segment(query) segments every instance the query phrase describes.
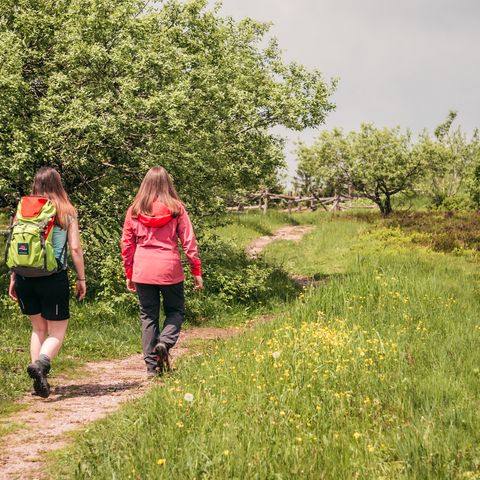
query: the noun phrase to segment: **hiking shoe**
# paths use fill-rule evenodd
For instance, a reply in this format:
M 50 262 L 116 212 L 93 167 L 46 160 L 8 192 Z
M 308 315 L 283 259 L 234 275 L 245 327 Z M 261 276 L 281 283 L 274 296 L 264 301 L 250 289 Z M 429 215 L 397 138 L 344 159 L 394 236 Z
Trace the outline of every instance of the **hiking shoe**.
M 156 366 L 153 367 L 149 366 L 147 368 L 147 379 L 153 379 L 157 377 L 157 371 Z
M 36 390 L 37 387 L 37 389 L 39 388 L 38 385 L 35 389 L 35 385 L 32 389 L 31 394 L 33 396 L 39 396 Z M 48 388 L 51 389 L 50 384 L 48 384 Z M 37 380 L 34 380 L 34 382 L 37 382 Z
M 29 376 L 33 379 L 33 388 L 36 394 L 42 398 L 48 398 L 50 394 L 50 386 L 47 381 L 47 377 L 43 367 L 38 361 L 37 361 L 27 366 L 27 372 Z
M 166 346 L 163 342 L 159 342 L 155 347 L 155 352 L 157 355 L 157 367 L 161 375 L 164 371 L 169 371 L 171 370 L 168 350 Z

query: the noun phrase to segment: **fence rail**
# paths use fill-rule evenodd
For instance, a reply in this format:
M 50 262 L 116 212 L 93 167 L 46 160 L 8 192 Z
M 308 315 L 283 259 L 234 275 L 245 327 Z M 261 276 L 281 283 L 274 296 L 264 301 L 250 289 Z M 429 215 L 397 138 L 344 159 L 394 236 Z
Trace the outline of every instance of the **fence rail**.
M 328 211 L 339 211 L 347 208 L 376 208 L 372 205 L 356 206 L 353 205 L 353 200 L 364 197 L 352 195 L 336 195 L 329 197 L 319 197 L 314 195 L 306 197 L 272 193 L 268 191 L 258 192 L 239 202 L 234 206 L 227 207 L 227 210 L 233 212 L 241 212 L 247 210 L 258 209 L 262 210 L 264 214 L 267 212 L 271 200 L 280 200 L 285 206 L 290 214 L 295 207 L 298 212 L 302 210 L 302 204 L 310 204 L 305 207 L 315 210 L 320 207 Z M 256 201 L 259 203 L 251 205 L 251 203 Z

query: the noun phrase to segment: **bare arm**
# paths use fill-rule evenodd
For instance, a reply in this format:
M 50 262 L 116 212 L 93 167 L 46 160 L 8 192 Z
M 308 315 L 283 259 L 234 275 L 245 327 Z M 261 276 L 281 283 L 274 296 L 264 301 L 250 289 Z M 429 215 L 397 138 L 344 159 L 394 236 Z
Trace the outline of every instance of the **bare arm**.
M 8 289 L 9 296 L 12 300 L 16 301 L 18 300 L 15 288 L 15 274 L 13 271 L 11 274 L 10 280 L 9 291 Z
M 75 218 L 70 224 L 68 228 L 68 242 L 72 258 L 77 275 L 76 290 L 76 294 L 81 301 L 84 298 L 86 293 L 86 284 L 84 262 L 79 230 L 78 222 Z

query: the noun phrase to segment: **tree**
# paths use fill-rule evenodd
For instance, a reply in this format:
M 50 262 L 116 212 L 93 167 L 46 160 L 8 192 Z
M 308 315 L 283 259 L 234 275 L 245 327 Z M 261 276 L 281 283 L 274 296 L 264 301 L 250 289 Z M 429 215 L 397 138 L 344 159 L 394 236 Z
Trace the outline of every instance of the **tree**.
M 363 124 L 359 132 L 351 132 L 346 135 L 340 130 L 336 129 L 330 132 L 322 132 L 312 147 L 302 147 L 298 150 L 300 167 L 325 184 L 333 185 L 338 193 L 347 193 L 350 187 L 356 195 L 369 199 L 376 203 L 384 216 L 389 215 L 392 211 L 392 197 L 397 194 L 411 190 L 424 169 L 424 159 L 414 151 L 410 132 L 402 133 L 398 127 L 391 129 L 387 128 L 379 129 L 370 124 Z
M 240 22 L 218 16 L 216 11 L 207 8 L 207 0 L 167 0 L 157 7 L 149 7 L 149 2 L 133 0 L 0 0 L 0 207 L 12 207 L 21 195 L 29 191 L 33 175 L 41 165 L 52 165 L 61 172 L 67 187 L 79 209 L 91 265 L 97 269 L 107 253 L 117 255 L 119 225 L 144 173 L 153 165 L 161 164 L 170 171 L 195 220 L 221 210 L 226 197 L 237 190 L 254 190 L 272 176 L 284 163 L 282 138 L 271 133 L 271 127 L 281 125 L 298 130 L 319 125 L 334 106 L 328 101 L 334 87 L 324 82 L 319 71 L 307 71 L 302 65 L 283 62 L 276 41 L 265 42 L 268 25 L 248 19 Z M 104 237 L 98 244 L 90 238 Z
M 457 117 L 457 112 L 450 111 L 445 121 L 436 128 L 432 138 L 427 131 L 422 132 L 417 147 L 418 154 L 424 157 L 424 161 L 428 166 L 425 179 L 422 183 L 421 188 L 425 193 L 431 197 L 434 204 L 440 206 L 445 200 L 466 193 L 470 188 L 474 170 L 479 158 L 478 148 L 479 138 L 478 130 L 474 131 L 470 141 L 460 127 L 453 129 L 452 125 Z
M 474 166 L 472 174 L 470 176 L 467 187 L 468 192 L 471 199 L 476 207 L 480 207 L 480 135 L 478 129 L 476 129 L 473 135 L 472 140 L 470 144 L 470 148 L 473 159 Z
M 0 191 L 3 204 L 15 204 L 18 194 L 28 191 L 32 176 L 39 165 L 50 164 L 61 170 L 69 188 L 82 203 L 94 194 L 95 200 L 118 194 L 122 208 L 130 199 L 124 199 L 127 184 L 134 186 L 151 165 L 161 164 L 171 171 L 182 193 L 198 213 L 214 209 L 223 194 L 239 188 L 254 188 L 283 164 L 282 140 L 269 132 L 270 127 L 280 124 L 295 129 L 318 125 L 332 106 L 328 100 L 331 90 L 317 71 L 310 72 L 298 64 L 284 64 L 274 40 L 264 49 L 259 46 L 268 30 L 266 25 L 248 19 L 239 23 L 220 17 L 206 9 L 206 0 L 168 1 L 158 10 L 146 10 L 145 3 L 132 0 L 71 0 L 39 2 L 34 0 L 1 0 L 0 43 L 0 82 L 3 88 L 0 100 L 0 169 L 2 181 Z
M 326 194 L 343 193 L 348 190 L 348 180 L 346 174 L 346 162 L 349 155 L 349 146 L 347 140 L 340 129 L 334 129 L 331 131 L 322 131 L 312 148 L 302 143 L 298 146 L 297 153 L 299 160 L 299 170 L 308 180 L 309 185 L 315 186 L 315 192 L 321 192 Z

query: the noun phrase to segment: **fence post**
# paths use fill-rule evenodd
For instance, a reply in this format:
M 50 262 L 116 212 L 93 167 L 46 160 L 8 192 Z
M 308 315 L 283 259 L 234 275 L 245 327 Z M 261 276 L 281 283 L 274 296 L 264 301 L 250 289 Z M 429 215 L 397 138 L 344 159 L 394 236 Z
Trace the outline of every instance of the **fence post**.
M 268 205 L 268 191 L 267 189 L 264 193 L 263 198 L 264 202 L 263 203 L 263 214 L 265 215 L 267 213 Z
M 336 195 L 332 205 L 332 211 L 335 212 L 340 210 L 340 197 L 337 193 Z

